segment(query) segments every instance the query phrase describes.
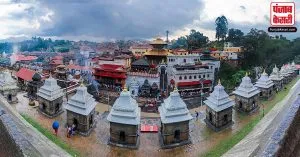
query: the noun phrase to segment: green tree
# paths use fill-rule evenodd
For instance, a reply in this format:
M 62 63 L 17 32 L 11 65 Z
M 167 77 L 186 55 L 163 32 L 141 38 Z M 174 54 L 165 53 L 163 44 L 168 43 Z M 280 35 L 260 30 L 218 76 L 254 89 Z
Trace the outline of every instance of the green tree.
M 201 48 L 207 45 L 208 41 L 209 41 L 208 37 L 204 36 L 203 34 L 198 31 L 196 31 L 192 29 L 190 32 L 190 33 L 187 37 L 186 35 L 188 47 L 190 49 L 194 49 Z
M 216 28 L 216 37 L 218 40 L 218 42 L 220 38 L 221 39 L 224 41 L 225 40 L 228 29 L 228 23 L 227 19 L 224 15 L 219 17 L 215 20 Z
M 232 42 L 234 46 L 241 46 L 241 41 L 244 35 L 244 34 L 241 30 L 232 28 L 228 30 L 228 35 L 226 39 L 226 41 L 231 42 Z
M 178 38 L 171 46 L 172 49 L 181 48 L 187 49 L 188 48 L 188 44 L 187 39 L 185 36 L 182 36 Z

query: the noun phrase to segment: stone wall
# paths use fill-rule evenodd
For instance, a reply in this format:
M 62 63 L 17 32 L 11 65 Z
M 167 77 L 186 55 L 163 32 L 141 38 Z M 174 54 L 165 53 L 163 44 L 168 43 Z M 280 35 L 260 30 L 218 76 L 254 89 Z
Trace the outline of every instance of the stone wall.
M 285 117 L 282 121 L 279 126 L 273 134 L 266 148 L 263 153 L 263 156 L 282 156 L 286 157 L 293 156 L 299 156 L 300 154 L 300 149 L 299 151 L 300 143 L 300 113 L 300 108 L 299 110 L 300 102 L 300 98 L 298 98 L 290 108 Z
M 19 127 L 16 124 L 10 115 L 5 113 L 5 111 L 0 107 L 0 156 L 8 156 L 6 157 L 12 156 L 17 157 L 28 156 L 32 157 L 41 156 L 38 152 L 31 144 L 26 138 Z

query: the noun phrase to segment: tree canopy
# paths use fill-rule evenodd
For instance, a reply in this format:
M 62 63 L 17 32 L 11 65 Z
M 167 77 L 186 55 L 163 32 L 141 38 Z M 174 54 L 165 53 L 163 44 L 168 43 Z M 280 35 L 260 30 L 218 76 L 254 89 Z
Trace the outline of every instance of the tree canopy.
M 225 40 L 228 29 L 228 22 L 226 17 L 225 16 L 221 16 L 219 17 L 215 20 L 216 28 L 216 37 L 219 42 L 219 39 L 222 39 L 223 41 Z
M 242 42 L 241 44 L 242 37 L 243 39 L 244 34 L 241 30 L 232 28 L 230 30 L 229 28 L 227 39 L 226 37 L 226 41 L 233 43 L 234 46 L 241 46 Z

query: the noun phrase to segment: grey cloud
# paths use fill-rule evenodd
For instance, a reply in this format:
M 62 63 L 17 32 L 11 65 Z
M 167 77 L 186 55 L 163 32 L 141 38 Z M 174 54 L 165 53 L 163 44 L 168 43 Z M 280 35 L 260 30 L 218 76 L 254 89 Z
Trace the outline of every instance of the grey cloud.
M 54 11 L 53 21 L 54 25 L 50 28 L 43 28 L 42 24 L 42 31 L 41 35 L 48 36 L 75 36 L 84 35 L 97 37 L 116 38 L 118 39 L 123 38 L 147 38 L 155 36 L 159 33 L 164 33 L 167 29 L 171 32 L 181 28 L 186 25 L 191 23 L 195 20 L 199 19 L 199 15 L 203 5 L 199 0 L 191 0 L 187 2 L 180 0 L 166 0 L 162 1 L 158 0 L 145 1 L 143 0 L 121 1 L 104 0 L 98 1 L 94 0 L 90 1 L 84 0 L 78 0 L 72 1 L 68 0 L 64 1 L 52 0 L 42 0 L 40 4 Z

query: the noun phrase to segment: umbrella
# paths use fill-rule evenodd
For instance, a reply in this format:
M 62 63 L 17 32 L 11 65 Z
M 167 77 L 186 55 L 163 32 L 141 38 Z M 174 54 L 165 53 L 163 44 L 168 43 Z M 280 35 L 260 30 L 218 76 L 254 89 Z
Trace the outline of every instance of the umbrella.
M 52 128 L 56 130 L 57 129 L 59 128 L 59 122 L 58 121 L 54 121 L 52 125 Z

